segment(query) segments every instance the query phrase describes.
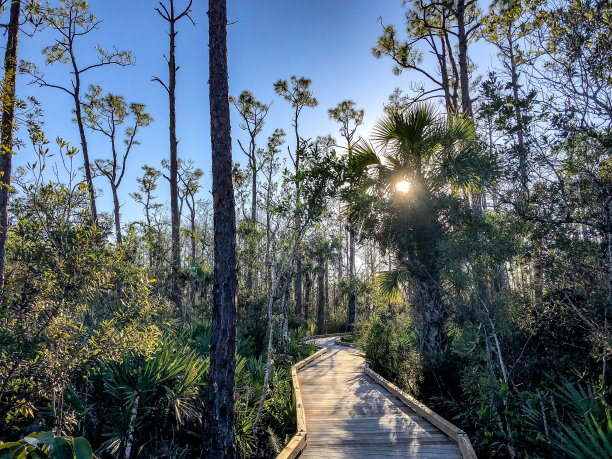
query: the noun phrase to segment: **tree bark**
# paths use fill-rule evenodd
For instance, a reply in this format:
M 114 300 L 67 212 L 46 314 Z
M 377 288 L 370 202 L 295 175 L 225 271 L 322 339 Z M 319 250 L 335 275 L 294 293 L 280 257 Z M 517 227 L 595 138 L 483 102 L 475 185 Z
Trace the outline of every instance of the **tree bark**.
M 461 96 L 461 106 L 463 114 L 469 117 L 473 117 L 472 105 L 469 88 L 469 75 L 468 44 L 468 39 L 465 22 L 466 8 L 465 0 L 458 0 L 457 7 L 457 31 L 459 54 L 459 65 Z
M 4 289 L 5 277 L 6 253 L 6 245 L 9 225 L 8 216 L 12 169 L 13 141 L 15 121 L 15 108 L 19 26 L 21 6 L 21 0 L 13 0 L 11 4 L 7 43 L 4 62 L 5 70 L 3 94 L 3 107 L 1 131 L 0 162 L 0 289 Z
M 324 307 L 325 303 L 324 280 L 324 276 L 325 272 L 323 260 L 319 260 L 319 265 L 317 268 L 317 334 L 325 334 L 325 318 L 324 314 L 325 312 Z
M 80 77 L 77 71 L 75 78 L 76 81 L 73 98 L 75 105 L 75 112 L 80 138 L 84 164 L 84 168 L 90 201 L 91 212 L 93 221 L 97 226 L 98 220 L 95 191 L 93 183 L 93 177 L 91 171 L 91 164 L 89 158 L 87 141 L 82 116 L 82 109 L 80 99 Z
M 355 230 L 354 225 L 351 225 L 349 229 L 349 279 L 351 291 L 350 290 L 348 301 L 348 322 L 349 326 L 357 324 L 357 307 L 356 292 L 354 284 L 355 280 Z
M 232 180 L 232 160 L 227 51 L 227 9 L 226 0 L 209 0 L 209 91 L 211 130 L 214 219 L 214 276 L 212 332 L 210 348 L 209 397 L 208 403 L 210 448 L 208 458 L 237 458 L 235 425 L 235 386 L 237 310 L 236 299 L 237 281 L 236 262 L 236 224 L 234 192 Z
M 171 246 L 172 266 L 172 285 L 171 296 L 179 315 L 182 315 L 182 301 L 180 289 L 180 282 L 179 275 L 181 266 L 180 251 L 180 220 L 178 178 L 178 143 L 176 133 L 176 79 L 177 69 L 175 55 L 175 51 L 176 47 L 175 40 L 177 34 L 176 27 L 176 20 L 173 0 L 170 0 L 170 29 L 169 36 L 170 40 L 168 65 L 169 73 L 168 96 L 169 94 L 169 117 L 170 183 L 171 231 L 172 247 Z
M 294 284 L 295 304 L 295 312 L 298 317 L 301 317 L 303 313 L 302 294 L 302 262 L 301 253 L 298 247 L 298 251 L 296 255 L 296 276 Z
M 113 199 L 114 217 L 115 224 L 116 238 L 117 245 L 122 245 L 122 237 L 120 217 L 120 203 L 119 203 L 117 187 L 112 184 L 111 185 Z
M 303 305 L 304 319 L 308 322 L 310 310 L 309 312 L 311 289 L 312 291 L 312 281 L 310 271 L 306 270 L 304 274 L 305 279 L 304 286 L 305 293 Z

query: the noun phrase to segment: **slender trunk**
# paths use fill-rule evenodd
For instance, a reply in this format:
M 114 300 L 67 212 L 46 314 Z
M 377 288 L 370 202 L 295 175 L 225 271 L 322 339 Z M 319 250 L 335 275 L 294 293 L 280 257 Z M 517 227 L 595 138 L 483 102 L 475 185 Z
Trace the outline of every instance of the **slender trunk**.
M 450 90 L 450 86 L 448 74 L 448 68 L 446 52 L 446 44 L 443 37 L 441 39 L 441 50 L 438 55 L 438 59 L 440 67 L 445 104 L 446 109 L 449 113 L 453 111 Z M 442 28 L 444 29 L 446 26 L 445 22 L 445 18 L 443 18 Z
M 190 213 L 191 233 L 191 260 L 192 266 L 195 266 L 196 260 L 196 238 L 195 233 L 196 235 L 195 206 L 195 202 L 192 208 Z
M 113 200 L 114 217 L 116 236 L 116 241 L 118 245 L 122 245 L 122 238 L 120 216 L 120 205 L 118 197 L 118 192 L 117 187 L 112 184 L 111 185 Z
M 274 295 L 272 295 L 268 305 L 268 331 L 267 354 L 265 371 L 264 376 L 264 381 L 262 389 L 262 394 L 257 409 L 256 415 L 253 424 L 253 430 L 255 433 L 265 404 L 265 400 L 269 382 L 269 378 L 271 370 L 272 364 L 273 336 L 274 326 L 273 306 Z M 284 284 L 281 302 L 281 308 L 283 310 L 286 299 L 287 287 L 287 283 Z
M 136 423 L 139 405 L 140 393 L 139 388 L 133 391 L 134 400 L 130 416 L 128 427 L 128 433 L 127 437 L 125 450 L 124 455 L 124 459 L 129 459 L 131 455 L 131 452 L 134 440 L 134 432 L 136 427 Z M 138 369 L 138 376 L 137 385 L 140 385 L 141 378 L 142 372 L 142 363 L 140 363 Z
M 170 29 L 169 36 L 170 40 L 168 65 L 169 75 L 168 93 L 169 97 L 169 117 L 170 183 L 171 229 L 171 236 L 172 242 L 171 253 L 172 283 L 171 298 L 179 314 L 182 315 L 182 301 L 180 289 L 180 281 L 179 276 L 181 267 L 180 226 L 179 192 L 178 187 L 178 143 L 176 133 L 176 79 L 177 69 L 175 57 L 175 39 L 177 35 L 174 2 L 170 0 Z
M 252 192 L 251 215 L 251 219 L 253 227 L 252 229 L 255 231 L 257 230 L 257 171 L 256 166 L 253 159 L 250 160 L 251 165 L 252 179 Z M 251 263 L 249 263 L 247 268 L 246 289 L 248 294 L 252 294 L 253 287 L 254 283 L 254 276 L 256 276 L 256 273 L 254 273 L 253 264 L 255 262 L 254 258 Z M 251 152 L 254 158 L 255 153 L 252 147 Z
M 272 286 L 272 267 L 270 249 L 271 251 L 271 220 L 270 207 L 271 195 L 270 188 L 271 184 L 268 180 L 268 185 L 266 201 L 266 260 L 267 280 L 268 284 L 267 287 L 269 290 Z
M 295 290 L 295 312 L 298 317 L 302 317 L 302 256 L 298 246 L 296 254 L 296 267 Z M 298 117 L 299 113 L 296 108 L 294 123 L 294 128 L 296 139 L 295 164 L 295 173 L 298 174 L 300 169 L 300 163 L 301 147 L 298 126 Z M 299 180 L 296 180 L 296 209 L 299 204 L 301 195 L 300 192 L 300 184 Z
M 473 117 L 472 105 L 469 88 L 469 73 L 468 44 L 468 40 L 465 23 L 466 9 L 465 0 L 458 0 L 457 9 L 457 32 L 458 38 L 459 60 L 460 85 L 461 89 L 461 106 L 463 114 L 469 117 Z
M 325 273 L 323 260 L 319 260 L 317 270 L 317 294 L 318 292 L 317 301 L 317 334 L 325 334 L 324 299 L 324 273 Z
M 528 184 L 527 155 L 524 134 L 522 111 L 519 101 L 519 75 L 517 69 L 516 57 L 514 53 L 514 43 L 512 37 L 508 34 L 508 44 L 513 97 L 514 99 L 514 109 L 515 121 L 517 129 L 517 142 L 519 161 L 519 176 L 521 187 L 521 201 L 524 202 L 527 198 Z
M 252 193 L 251 214 L 251 218 L 256 228 L 257 226 L 257 170 L 256 164 L 253 164 L 252 169 Z M 253 151 L 253 155 L 255 154 Z
M 84 168 L 90 201 L 91 212 L 93 221 L 97 226 L 98 220 L 95 191 L 88 151 L 88 146 L 82 116 L 82 112 L 80 98 L 80 79 L 77 73 L 75 79 L 77 82 L 75 86 L 74 98 L 76 119 L 79 131 L 84 163 Z
M 325 275 L 324 282 L 325 288 L 324 287 L 325 298 L 324 296 L 325 309 L 328 313 L 328 317 L 329 315 L 329 263 L 327 259 L 325 262 Z
M 195 216 L 195 201 L 190 210 L 191 234 L 191 266 L 195 268 L 196 266 L 196 240 L 195 233 L 196 229 Z M 196 303 L 197 285 L 196 283 L 192 283 L 190 290 L 190 305 L 194 308 Z
M 454 47 L 450 40 L 449 31 L 445 30 L 443 34 L 445 45 L 446 55 L 450 64 L 450 69 L 452 77 L 453 78 L 449 77 L 449 84 L 452 80 L 453 85 L 451 97 L 451 103 L 453 112 L 459 111 L 458 110 L 459 105 L 458 101 L 459 79 L 459 71 L 457 68 L 457 64 L 453 52 Z
M 356 295 L 355 276 L 355 230 L 354 225 L 351 225 L 349 229 L 349 279 L 350 291 L 348 299 L 348 321 L 349 327 L 356 324 L 357 320 L 357 304 Z
M 296 256 L 296 266 L 295 291 L 295 312 L 298 317 L 301 317 L 303 312 L 302 306 L 302 262 L 301 253 L 298 248 Z
M 283 314 L 282 330 L 283 342 L 283 346 L 282 348 L 283 354 L 287 355 L 288 353 L 288 346 L 289 342 L 288 333 L 288 314 L 287 309 L 284 303 L 280 306 L 282 306 Z
M 151 221 L 150 210 L 150 194 L 147 198 L 147 203 L 145 207 L 145 215 L 147 224 L 146 231 L 146 239 L 149 246 L 148 251 L 149 267 L 153 268 L 154 253 L 153 242 L 153 230 Z
M 304 315 L 304 319 L 307 321 L 309 318 L 309 313 L 310 299 L 312 287 L 312 281 L 310 271 L 306 270 L 304 273 L 305 280 L 304 285 L 305 294 L 303 306 Z
M 340 255 L 338 258 L 338 280 L 341 280 L 343 277 L 343 258 L 342 254 L 344 249 L 342 239 L 339 240 L 341 240 L 341 244 L 339 250 Z
M 21 6 L 21 0 L 13 0 L 11 4 L 7 43 L 4 62 L 5 66 L 4 87 L 2 91 L 3 109 L 1 131 L 0 162 L 0 289 L 4 289 L 5 277 L 6 253 L 6 245 L 8 233 L 8 214 L 12 169 L 13 141 L 15 122 L 15 108 L 19 26 Z
M 235 200 L 232 179 L 232 159 L 228 75 L 227 40 L 227 11 L 226 0 L 209 0 L 209 91 L 211 130 L 214 219 L 214 276 L 212 333 L 210 347 L 209 395 L 208 401 L 210 450 L 207 457 L 232 459 L 237 457 L 235 425 L 235 385 L 237 310 L 236 299 L 237 281 Z

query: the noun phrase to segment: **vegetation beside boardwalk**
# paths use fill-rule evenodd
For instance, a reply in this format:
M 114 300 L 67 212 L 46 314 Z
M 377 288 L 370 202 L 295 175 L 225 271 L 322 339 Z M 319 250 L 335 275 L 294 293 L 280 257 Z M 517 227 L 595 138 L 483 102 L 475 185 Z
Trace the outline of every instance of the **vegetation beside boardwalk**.
M 154 122 L 145 104 L 103 89 L 135 62 L 131 52 L 108 44 L 90 47 L 103 24 L 91 10 L 105 5 L 81 0 L 0 0 L 6 34 L 0 139 L 0 426 L 1 456 L 88 453 L 106 457 L 272 457 L 296 429 L 289 366 L 315 350 L 302 342 L 306 335 L 355 331 L 372 368 L 466 431 L 481 457 L 612 457 L 612 415 L 610 405 L 612 271 L 612 4 L 604 0 L 405 1 L 402 30 L 385 23 L 370 52 L 408 79 L 384 101 L 369 132 L 364 129 L 365 112 L 351 99 L 321 102 L 311 78 L 287 74 L 268 86 L 290 115 L 262 137 L 273 104 L 259 100 L 248 88 L 229 94 L 226 0 L 209 0 L 209 73 L 198 78 L 209 87 L 211 151 L 184 152 L 176 136 L 191 117 L 177 117 L 177 71 L 202 68 L 180 60 L 180 28 L 195 26 L 191 16 L 198 3 L 187 0 L 163 0 L 155 7 L 159 35 L 169 33 L 164 59 L 168 74 L 152 77 L 168 110 L 160 123 L 168 132 L 168 150 L 162 162 L 144 165 L 129 198 L 125 190 L 126 173 Z M 74 128 L 74 145 L 44 124 L 60 106 L 43 106 L 27 92 L 33 87 L 62 95 Z M 309 113 L 335 122 L 338 132 L 306 137 L 304 114 Z M 201 183 L 212 152 L 212 199 Z M 23 39 L 41 47 L 42 55 L 21 55 Z M 121 207 L 129 199 L 143 212 L 128 219 Z M 491 63 L 480 61 L 479 41 L 492 50 Z M 27 157 L 17 169 L 11 164 L 15 154 Z M 232 140 L 230 115 L 240 120 Z M 109 195 L 107 212 L 101 207 L 103 191 Z

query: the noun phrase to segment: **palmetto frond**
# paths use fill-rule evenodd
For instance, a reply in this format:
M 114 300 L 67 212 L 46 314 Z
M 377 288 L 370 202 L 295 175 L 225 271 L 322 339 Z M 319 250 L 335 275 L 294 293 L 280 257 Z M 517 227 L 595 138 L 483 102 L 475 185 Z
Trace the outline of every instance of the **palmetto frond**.
M 397 297 L 400 293 L 401 284 L 409 278 L 407 273 L 401 269 L 395 269 L 397 270 L 384 271 L 379 273 L 376 280 L 379 291 L 385 297 L 389 299 Z
M 442 189 L 448 186 L 467 189 L 480 187 L 489 179 L 486 171 L 491 170 L 490 158 L 483 158 L 476 141 L 476 134 L 472 120 L 461 115 L 442 115 L 431 105 L 419 104 L 405 110 L 392 113 L 379 121 L 374 129 L 373 140 L 379 151 L 371 144 L 362 143 L 359 148 L 363 156 L 362 163 L 369 165 L 370 174 L 380 191 L 390 192 L 397 182 L 404 180 L 422 182 L 431 191 Z M 373 159 L 373 155 L 379 156 L 377 160 Z
M 391 145 L 396 144 L 401 145 L 402 149 L 415 149 L 419 147 L 423 140 L 427 138 L 438 117 L 437 112 L 433 106 L 424 104 L 419 104 L 402 111 L 394 112 L 379 121 L 374 128 L 373 137 L 374 141 L 387 148 Z

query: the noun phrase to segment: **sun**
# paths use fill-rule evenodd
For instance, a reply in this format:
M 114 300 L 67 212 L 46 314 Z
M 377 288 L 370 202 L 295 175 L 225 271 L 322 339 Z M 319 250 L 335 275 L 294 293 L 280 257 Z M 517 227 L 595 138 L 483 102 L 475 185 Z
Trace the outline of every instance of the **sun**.
M 409 182 L 405 180 L 402 180 L 396 183 L 396 190 L 399 192 L 404 193 L 408 193 L 410 190 L 410 186 L 411 186 L 410 182 Z

